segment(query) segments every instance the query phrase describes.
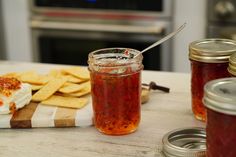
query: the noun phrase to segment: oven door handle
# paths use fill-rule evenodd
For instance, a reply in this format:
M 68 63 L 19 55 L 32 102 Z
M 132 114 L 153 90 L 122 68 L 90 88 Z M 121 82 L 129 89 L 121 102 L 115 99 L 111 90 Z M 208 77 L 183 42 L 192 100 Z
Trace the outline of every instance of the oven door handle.
M 65 22 L 52 21 L 48 21 L 32 20 L 30 24 L 32 29 L 51 29 L 62 30 L 81 31 L 87 31 L 106 32 L 124 33 L 128 33 L 151 34 L 162 34 L 164 30 L 165 26 L 165 24 L 163 23 L 158 24 L 160 25 L 150 26 L 130 25 L 107 24 L 101 24 L 85 23 Z

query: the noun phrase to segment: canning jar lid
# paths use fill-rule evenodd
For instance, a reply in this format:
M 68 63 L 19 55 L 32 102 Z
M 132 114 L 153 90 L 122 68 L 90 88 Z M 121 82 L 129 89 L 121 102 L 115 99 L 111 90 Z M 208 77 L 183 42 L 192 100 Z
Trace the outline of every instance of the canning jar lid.
M 228 60 L 231 54 L 235 52 L 236 52 L 236 41 L 228 39 L 212 38 L 208 39 L 205 39 L 192 42 L 189 46 L 189 59 L 202 62 L 211 63 L 215 63 L 228 62 Z
M 236 76 L 236 53 L 234 53 L 230 56 L 229 60 L 229 64 L 228 69 L 229 73 L 235 76 Z
M 171 131 L 165 135 L 164 136 L 162 140 L 163 147 L 162 150 L 163 155 L 167 157 L 205 157 L 206 153 L 206 133 L 204 128 L 194 127 L 192 128 L 183 128 Z
M 208 82 L 204 87 L 204 94 L 203 101 L 205 106 L 210 109 L 221 113 L 232 115 L 236 115 L 236 78 L 230 77 L 232 78 L 226 78 L 218 79 L 211 81 Z

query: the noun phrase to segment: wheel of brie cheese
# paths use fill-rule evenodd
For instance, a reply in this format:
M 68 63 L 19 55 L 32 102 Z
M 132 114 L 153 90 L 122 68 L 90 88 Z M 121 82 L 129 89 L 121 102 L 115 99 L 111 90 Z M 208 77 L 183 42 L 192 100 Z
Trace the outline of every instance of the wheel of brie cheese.
M 32 96 L 31 85 L 28 85 L 30 84 L 20 82 L 19 80 L 15 78 L 1 77 L 0 78 L 0 114 L 6 114 L 13 113 L 17 110 L 23 107 L 28 104 L 29 104 L 30 101 Z

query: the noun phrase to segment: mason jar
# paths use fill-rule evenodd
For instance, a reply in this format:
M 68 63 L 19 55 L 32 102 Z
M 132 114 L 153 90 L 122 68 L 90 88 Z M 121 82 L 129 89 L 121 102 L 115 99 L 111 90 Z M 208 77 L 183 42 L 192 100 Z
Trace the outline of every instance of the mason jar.
M 204 40 L 195 41 L 189 44 L 189 57 L 191 64 L 191 86 L 192 106 L 192 110 L 196 119 L 200 120 L 205 121 L 206 117 L 206 113 L 205 108 L 202 102 L 203 94 L 203 90 L 204 86 L 208 81 L 220 78 L 222 78 L 230 76 L 227 70 L 230 55 L 236 52 L 236 42 L 232 40 L 224 39 L 202 39 Z
M 204 88 L 204 96 L 203 101 L 206 107 L 207 111 L 206 136 L 207 134 L 207 157 L 236 157 L 236 78 L 230 77 L 232 78 L 226 78 L 214 80 L 207 83 Z
M 89 68 L 91 81 L 91 90 L 93 110 L 94 112 L 93 119 L 95 127 L 101 132 L 105 134 L 114 135 L 121 135 L 130 133 L 135 131 L 138 127 L 140 120 L 141 116 L 140 111 L 141 113 L 141 70 L 143 69 L 142 60 L 143 58 L 139 51 L 137 50 L 125 48 L 108 48 L 106 49 L 102 49 L 91 52 L 88 59 Z

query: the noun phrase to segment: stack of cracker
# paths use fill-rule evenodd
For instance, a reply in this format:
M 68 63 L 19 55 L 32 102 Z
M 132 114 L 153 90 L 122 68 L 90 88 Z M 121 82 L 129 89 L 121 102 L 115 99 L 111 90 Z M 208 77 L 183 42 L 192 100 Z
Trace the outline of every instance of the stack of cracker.
M 48 105 L 63 107 L 74 108 L 81 108 L 85 106 L 88 102 L 88 97 L 86 97 L 91 91 L 89 72 L 86 68 L 78 67 L 70 67 L 63 69 L 55 69 L 51 70 L 48 74 L 44 75 L 40 75 L 35 71 L 30 71 L 18 73 L 10 73 L 3 75 L 10 77 L 15 77 L 22 81 L 22 82 L 31 84 L 33 94 L 32 101 L 36 102 L 40 102 L 41 104 Z

